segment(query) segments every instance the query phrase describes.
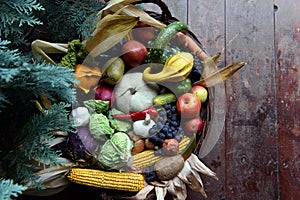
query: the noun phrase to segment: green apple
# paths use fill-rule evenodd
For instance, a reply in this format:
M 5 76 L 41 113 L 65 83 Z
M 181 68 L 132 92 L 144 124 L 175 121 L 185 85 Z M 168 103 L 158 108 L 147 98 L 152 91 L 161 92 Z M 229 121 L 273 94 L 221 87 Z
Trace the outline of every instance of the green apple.
M 208 92 L 206 88 L 202 86 L 198 85 L 192 87 L 192 91 L 198 98 L 201 102 L 202 103 L 203 103 L 207 100 L 208 96 Z

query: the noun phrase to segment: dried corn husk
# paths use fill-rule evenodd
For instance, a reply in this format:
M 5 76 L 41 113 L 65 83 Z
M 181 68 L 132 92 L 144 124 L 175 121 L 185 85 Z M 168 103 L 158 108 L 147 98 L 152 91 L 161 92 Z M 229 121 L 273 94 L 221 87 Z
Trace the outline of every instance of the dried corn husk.
M 139 17 L 140 22 L 142 22 L 150 26 L 151 26 L 163 29 L 166 25 L 160 22 L 149 15 L 141 9 L 135 6 L 130 4 L 131 5 L 128 5 L 122 9 L 122 14 L 125 14 L 131 16 Z
M 162 188 L 164 187 L 155 187 L 155 191 L 157 199 L 164 199 L 164 197 L 165 197 L 167 192 L 167 188 L 166 187 Z
M 137 23 L 140 19 L 138 17 L 126 16 L 119 15 L 113 14 L 114 15 L 109 14 L 99 21 L 95 30 L 92 34 L 92 37 L 83 42 L 83 44 L 85 48 L 89 53 L 90 51 L 90 55 L 94 57 L 106 51 L 122 40 Z
M 46 189 L 40 190 L 36 190 L 31 183 L 28 183 L 27 187 L 29 188 L 24 194 L 40 196 L 47 196 L 55 194 L 61 191 L 66 188 L 69 184 L 69 181 L 67 180 L 65 175 L 66 175 L 74 164 L 68 160 L 64 158 L 60 158 L 60 159 L 64 164 L 64 166 L 58 166 L 60 167 L 55 166 L 48 168 L 48 167 L 44 169 L 39 171 L 36 175 L 38 177 L 37 182 L 42 183 L 45 188 Z
M 97 15 L 98 15 L 99 19 L 101 19 L 107 15 L 111 13 L 114 13 L 128 5 L 132 3 L 138 2 L 141 0 L 110 0 L 106 6 L 102 9 L 101 8 L 101 12 L 100 10 Z
M 207 198 L 207 196 L 204 189 L 202 182 L 202 181 L 199 174 L 198 175 L 194 174 L 190 174 L 188 177 L 188 178 L 190 182 L 191 183 L 187 185 L 193 190 L 200 193 L 201 194 L 206 198 Z
M 125 15 L 136 17 L 139 17 L 140 22 L 142 22 L 151 26 L 159 28 L 164 28 L 166 25 L 159 21 L 155 19 L 141 9 L 131 4 L 132 3 L 138 2 L 141 0 L 112 0 L 114 1 L 109 1 L 109 2 L 106 7 L 101 10 L 97 15 L 98 15 L 98 20 L 102 19 L 103 18 L 107 15 L 111 13 L 115 13 Z
M 206 78 L 200 80 L 194 83 L 194 85 L 201 85 L 207 87 L 212 87 L 219 83 L 220 83 L 228 79 L 229 78 L 236 72 L 246 64 L 245 62 L 237 62 L 214 72 L 207 75 Z
M 191 154 L 187 161 L 188 161 L 188 162 L 193 170 L 197 171 L 201 173 L 211 177 L 215 179 L 216 180 L 218 180 L 218 176 L 217 178 L 216 173 L 209 169 L 205 164 L 200 161 L 196 155 L 192 154 Z
M 203 79 L 207 78 L 208 76 L 217 70 L 217 66 L 219 62 L 219 58 L 221 54 L 222 53 L 216 53 L 215 55 L 206 57 L 202 62 L 203 68 L 203 73 L 201 75 Z
M 204 185 L 200 176 L 197 171 L 192 168 L 191 167 L 189 163 L 189 162 L 186 161 L 184 165 L 184 167 L 181 171 L 177 176 L 182 182 L 186 184 L 193 190 L 200 193 L 205 197 L 207 197 L 204 189 Z
M 152 185 L 147 185 L 134 196 L 128 197 L 123 197 L 123 199 L 138 200 L 143 200 L 147 199 L 147 195 L 154 189 L 154 186 Z
M 175 177 L 175 178 L 171 180 L 169 185 L 167 189 L 168 193 L 172 195 L 173 199 L 174 200 L 182 200 L 187 198 L 187 191 L 185 183 L 180 179 L 177 177 Z
M 67 53 L 68 49 L 68 45 L 66 44 L 56 43 L 52 43 L 40 40 L 34 40 L 31 45 L 32 51 L 34 56 L 41 55 L 44 60 L 53 64 L 55 64 L 55 62 L 45 53 L 56 54 L 63 54 Z

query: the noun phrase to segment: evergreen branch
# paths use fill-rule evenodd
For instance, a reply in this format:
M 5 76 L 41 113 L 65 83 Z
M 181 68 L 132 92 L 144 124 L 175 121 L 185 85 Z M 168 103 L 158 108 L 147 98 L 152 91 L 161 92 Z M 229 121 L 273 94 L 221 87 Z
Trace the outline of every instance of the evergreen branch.
M 58 103 L 60 104 L 55 104 L 48 110 L 47 114 L 41 114 L 43 113 L 36 114 L 29 120 L 23 128 L 20 136 L 22 143 L 17 148 L 13 149 L 11 153 L 4 158 L 10 160 L 10 169 L 16 169 L 9 172 L 9 176 L 15 180 L 21 181 L 27 184 L 29 182 L 37 186 L 41 186 L 37 181 L 37 177 L 33 175 L 35 169 L 39 169 L 42 165 L 43 168 L 56 166 L 60 166 L 64 164 L 60 159 L 61 153 L 59 150 L 54 150 L 49 146 L 48 142 L 54 139 L 57 131 L 67 131 L 65 132 L 73 131 L 71 122 L 68 118 L 68 113 L 67 108 L 71 105 L 63 103 Z
M 57 97 L 61 98 L 61 100 L 66 101 L 70 103 L 72 101 L 72 97 L 74 93 L 73 89 L 70 87 L 75 81 L 73 71 L 64 67 L 47 63 L 31 64 L 25 63 L 21 67 L 9 69 L 4 68 L 0 68 L 0 87 L 4 90 L 16 91 L 20 92 L 21 91 L 28 92 L 34 96 L 37 96 L 42 93 L 50 98 Z
M 17 197 L 20 193 L 21 195 L 23 191 L 27 189 L 26 187 L 18 184 L 14 184 L 13 181 L 14 180 L 8 179 L 9 180 L 4 179 L 0 179 L 0 199 L 3 200 L 10 200 L 12 196 L 13 197 Z
M 26 13 L 24 14 L 29 15 L 35 10 L 44 10 L 44 9 L 40 4 L 36 2 L 36 0 L 17 0 L 6 1 L 6 4 L 14 10 L 16 10 L 19 14 Z
M 49 27 L 49 33 L 53 41 L 58 42 L 65 42 L 69 41 L 83 37 L 88 37 L 92 31 L 95 27 L 95 22 L 97 18 L 96 13 L 100 11 L 104 7 L 104 3 L 98 1 L 88 0 L 67 0 L 69 1 L 59 0 L 54 1 L 48 0 L 40 0 L 41 4 L 45 7 L 47 17 L 45 23 L 47 23 Z
M 73 70 L 58 65 L 54 65 L 47 63 L 28 63 L 29 59 L 21 55 L 18 50 L 8 50 L 4 44 L 8 44 L 8 42 L 2 42 L 0 45 L 0 55 L 2 55 L 0 58 L 0 89 L 4 92 L 8 90 L 12 92 L 15 91 L 23 91 L 30 94 L 35 97 L 42 93 L 43 93 L 50 98 L 53 97 L 60 97 L 64 101 L 71 102 L 74 92 L 70 87 L 75 81 L 73 73 Z
M 33 16 L 21 15 L 20 16 L 19 25 L 17 26 L 22 27 L 24 25 L 34 26 L 35 25 L 41 25 L 43 24 L 40 20 Z
M 44 10 L 43 6 L 40 4 L 35 0 L 13 0 L 7 1 L 1 0 L 0 3 L 0 37 L 2 38 L 9 39 L 20 38 L 22 37 L 17 37 L 22 35 L 24 31 L 21 26 L 27 25 L 28 26 L 41 25 L 42 21 L 37 18 L 34 14 L 35 11 L 40 11 Z M 14 40 L 12 40 L 14 44 L 16 44 Z
M 6 98 L 5 94 L 2 93 L 0 89 L 0 114 L 1 112 L 1 108 L 2 108 L 6 107 L 4 105 L 9 103 L 8 99 Z

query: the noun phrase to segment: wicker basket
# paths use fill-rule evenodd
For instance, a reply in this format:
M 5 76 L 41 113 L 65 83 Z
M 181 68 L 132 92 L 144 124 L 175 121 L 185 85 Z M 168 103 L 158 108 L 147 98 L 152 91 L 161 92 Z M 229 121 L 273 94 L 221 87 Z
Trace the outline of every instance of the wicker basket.
M 208 154 L 214 145 L 217 141 L 222 131 L 225 119 L 225 109 L 226 105 L 223 103 L 226 102 L 225 94 L 225 90 L 222 82 L 219 84 L 208 88 L 209 94 L 208 100 L 202 105 L 201 111 L 200 115 L 204 122 L 204 127 L 201 132 L 197 134 L 196 145 L 192 153 L 196 155 L 200 158 L 202 158 Z M 167 25 L 175 21 L 179 20 L 173 17 L 167 6 L 163 1 L 159 0 L 142 0 L 137 3 L 152 3 L 157 5 L 161 8 L 161 13 L 157 13 L 152 11 L 146 11 L 150 16 L 163 23 Z M 191 46 L 198 48 L 188 49 L 194 56 L 194 57 L 198 57 L 201 61 L 205 61 L 207 58 L 211 58 L 205 51 L 201 43 L 197 38 L 193 32 L 189 31 L 185 35 L 189 38 L 188 42 L 192 44 L 187 46 Z M 100 189 L 99 192 L 102 199 L 120 199 L 123 197 L 135 195 L 133 193 L 123 192 L 111 190 L 106 190 Z M 64 152 L 69 152 L 67 158 L 71 160 L 73 159 L 78 160 L 77 158 L 83 155 L 77 152 L 77 149 L 71 149 L 67 146 L 62 145 L 57 148 L 63 148 Z M 86 159 L 85 163 L 80 166 L 86 168 L 98 168 L 94 164 L 96 159 L 89 155 L 90 160 Z M 149 199 L 156 196 L 154 194 L 148 194 Z M 65 46 L 60 44 L 59 48 Z M 213 70 L 217 71 L 217 67 Z

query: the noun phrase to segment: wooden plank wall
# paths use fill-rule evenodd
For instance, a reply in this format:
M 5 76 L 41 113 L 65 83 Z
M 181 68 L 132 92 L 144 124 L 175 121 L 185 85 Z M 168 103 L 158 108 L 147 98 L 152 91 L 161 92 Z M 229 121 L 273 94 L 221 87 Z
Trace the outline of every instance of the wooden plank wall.
M 228 163 L 226 167 L 227 174 L 227 196 L 231 199 L 239 198 L 240 199 L 278 199 L 277 161 L 277 157 L 276 111 L 275 79 L 274 36 L 273 0 L 258 1 L 234 0 L 228 0 L 226 3 L 226 42 L 237 35 L 236 39 L 226 48 L 226 63 L 230 63 L 236 60 L 243 60 L 247 62 L 248 66 L 226 83 L 228 102 L 228 119 L 226 125 L 226 160 Z
M 280 180 L 280 195 L 282 199 L 300 199 L 300 121 L 300 76 L 299 72 L 300 68 L 300 2 L 291 0 L 276 0 L 277 11 L 275 16 L 276 26 L 275 24 L 276 40 L 276 56 L 277 60 L 276 65 L 277 91 L 278 123 L 279 157 L 278 164 L 279 162 Z
M 190 28 L 198 37 L 204 46 L 208 54 L 213 55 L 218 52 L 222 52 L 220 67 L 224 67 L 225 63 L 225 56 L 224 52 L 225 42 L 225 4 L 217 0 L 207 1 L 190 0 L 188 3 L 188 23 Z M 226 197 L 226 184 L 225 167 L 226 163 L 224 161 L 226 160 L 225 155 L 225 132 L 223 131 L 220 138 L 218 142 L 214 148 L 207 156 L 203 158 L 203 162 L 205 163 L 218 174 L 219 182 L 212 179 L 202 176 L 203 180 L 205 183 L 205 190 L 209 199 L 222 199 Z M 198 193 L 190 192 L 188 199 L 204 199 Z
M 205 187 L 209 199 L 300 199 L 300 164 L 299 137 L 300 133 L 299 122 L 299 75 L 300 53 L 299 49 L 300 39 L 300 4 L 292 0 L 285 1 L 281 0 L 274 1 L 270 0 L 259 1 L 255 0 L 228 0 L 224 1 L 212 0 L 208 1 L 190 0 L 183 0 L 179 1 L 165 0 L 173 14 L 180 19 L 187 22 L 192 30 L 204 44 L 208 53 L 212 54 L 221 51 L 223 55 L 220 68 L 235 61 L 245 61 L 249 64 L 232 78 L 226 82 L 227 106 L 226 123 L 220 139 L 210 154 L 202 160 L 219 174 L 220 181 L 212 180 L 203 176 Z M 189 199 L 205 199 L 195 193 L 190 192 Z M 187 17 L 182 14 L 187 13 Z

